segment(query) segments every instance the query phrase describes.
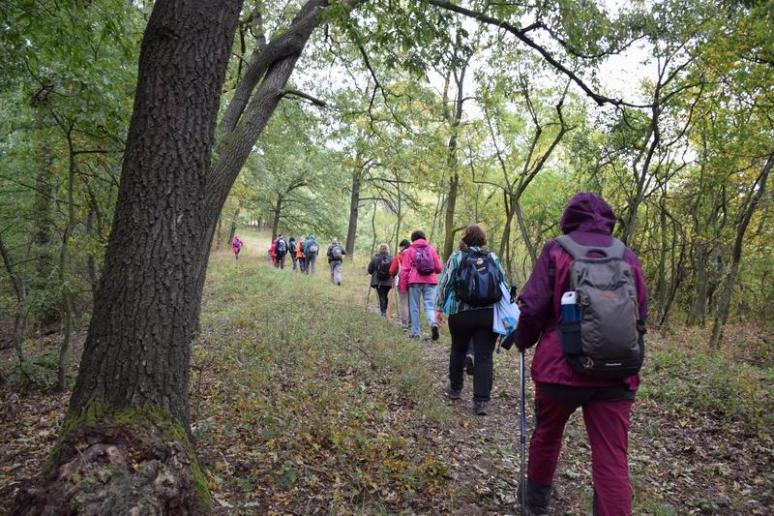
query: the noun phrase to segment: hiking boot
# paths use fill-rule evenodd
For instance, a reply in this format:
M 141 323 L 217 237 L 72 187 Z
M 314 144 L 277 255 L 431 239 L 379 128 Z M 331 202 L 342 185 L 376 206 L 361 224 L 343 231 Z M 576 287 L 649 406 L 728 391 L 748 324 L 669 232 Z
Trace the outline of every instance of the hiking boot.
M 446 394 L 449 399 L 452 400 L 459 400 L 461 397 L 462 392 L 461 389 L 459 390 L 452 389 L 449 385 L 446 390 Z
M 527 479 L 526 508 L 525 516 L 547 516 L 549 513 L 549 504 L 551 496 L 551 485 L 543 486 Z M 523 486 L 520 483 L 517 493 L 518 504 L 520 507 Z
M 467 354 L 465 358 L 465 361 L 464 366 L 466 374 L 472 376 L 474 373 L 474 356 L 469 354 Z
M 474 402 L 474 411 L 476 415 L 487 415 L 488 410 L 487 409 L 488 401 L 478 400 Z
M 439 338 L 439 331 L 438 326 L 434 325 L 431 327 L 432 339 L 433 341 L 437 341 Z

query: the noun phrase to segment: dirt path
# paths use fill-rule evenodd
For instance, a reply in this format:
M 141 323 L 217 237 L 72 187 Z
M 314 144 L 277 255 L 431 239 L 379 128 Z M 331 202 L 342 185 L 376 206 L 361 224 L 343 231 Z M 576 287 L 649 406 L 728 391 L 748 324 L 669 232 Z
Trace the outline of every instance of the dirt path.
M 516 490 L 519 480 L 520 449 L 519 442 L 519 399 L 518 353 L 513 349 L 495 354 L 495 377 L 488 416 L 476 416 L 472 410 L 472 377 L 465 375 L 462 400 L 446 401 L 455 413 L 451 426 L 443 437 L 447 438 L 453 469 L 448 511 L 455 514 L 518 514 Z M 568 512 L 584 512 L 578 504 L 581 485 L 571 481 L 583 476 L 560 459 L 554 497 L 552 503 L 558 515 Z M 439 396 L 443 396 L 448 376 L 448 334 L 436 343 L 422 342 L 423 355 L 434 373 L 436 380 L 434 387 Z M 585 436 L 574 417 L 567 429 L 566 439 L 572 439 L 585 450 Z M 528 436 L 533 426 L 532 387 L 528 377 L 527 390 Z M 582 459 L 572 450 L 565 450 L 572 459 Z M 529 353 L 525 370 L 529 377 Z

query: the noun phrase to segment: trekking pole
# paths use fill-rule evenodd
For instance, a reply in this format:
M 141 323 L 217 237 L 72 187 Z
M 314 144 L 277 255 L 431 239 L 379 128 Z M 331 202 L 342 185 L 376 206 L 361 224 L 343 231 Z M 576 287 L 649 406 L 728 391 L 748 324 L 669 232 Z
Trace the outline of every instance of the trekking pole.
M 519 371 L 520 369 L 520 487 L 520 494 L 521 514 L 526 516 L 526 494 L 527 490 L 525 464 L 526 440 L 526 423 L 525 382 L 525 351 L 522 349 L 519 354 L 520 358 Z

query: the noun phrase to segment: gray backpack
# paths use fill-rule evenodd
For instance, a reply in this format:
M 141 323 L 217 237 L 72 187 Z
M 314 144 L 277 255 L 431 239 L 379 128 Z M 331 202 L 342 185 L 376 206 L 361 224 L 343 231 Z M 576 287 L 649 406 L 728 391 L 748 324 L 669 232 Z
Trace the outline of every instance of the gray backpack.
M 577 243 L 565 234 L 555 240 L 573 257 L 570 274 L 570 290 L 575 291 L 580 314 L 580 321 L 562 321 L 559 326 L 564 354 L 573 369 L 578 372 L 595 378 L 618 379 L 637 374 L 644 360 L 643 326 L 640 322 L 636 287 L 630 266 L 623 259 L 626 248 L 621 241 L 614 239 L 610 247 L 586 246 Z M 591 252 L 601 254 L 601 257 L 588 256 Z

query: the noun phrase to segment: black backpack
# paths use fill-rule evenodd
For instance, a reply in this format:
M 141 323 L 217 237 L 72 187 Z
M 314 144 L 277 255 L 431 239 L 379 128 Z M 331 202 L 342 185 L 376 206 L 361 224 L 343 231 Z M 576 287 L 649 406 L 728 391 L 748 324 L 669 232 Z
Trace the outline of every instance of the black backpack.
M 285 240 L 281 238 L 276 241 L 275 247 L 275 251 L 277 255 L 282 255 L 286 254 L 287 250 L 287 244 Z
M 390 274 L 390 270 L 392 262 L 392 257 L 388 254 L 382 254 L 379 258 L 376 269 L 376 275 L 377 279 L 383 281 L 387 281 L 391 279 L 392 275 Z
M 501 300 L 502 294 L 500 285 L 502 278 L 498 267 L 491 253 L 473 249 L 462 251 L 461 261 L 456 270 L 455 293 L 457 299 L 472 307 L 480 307 L 493 305 Z
M 639 308 L 634 276 L 628 263 L 624 261 L 625 245 L 615 238 L 609 247 L 580 245 L 565 234 L 555 240 L 573 257 L 570 273 L 569 290 L 576 292 L 576 302 L 580 311 L 580 321 L 562 321 L 559 325 L 564 353 L 573 370 L 591 377 L 609 379 L 620 379 L 639 373 L 644 357 L 644 326 L 639 319 Z M 590 252 L 600 253 L 602 257 L 589 256 Z

